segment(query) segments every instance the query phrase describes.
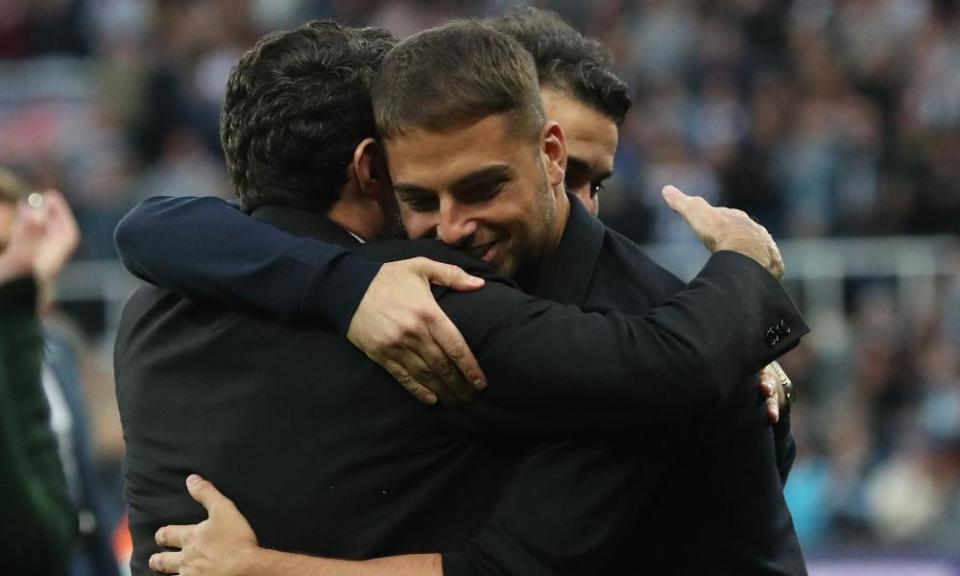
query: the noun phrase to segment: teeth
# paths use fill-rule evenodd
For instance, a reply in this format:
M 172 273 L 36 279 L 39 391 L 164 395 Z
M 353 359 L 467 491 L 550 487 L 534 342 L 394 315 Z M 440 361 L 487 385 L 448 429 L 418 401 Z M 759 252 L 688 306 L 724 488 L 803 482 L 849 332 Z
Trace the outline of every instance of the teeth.
M 472 252 L 475 256 L 480 257 L 492 246 L 493 242 L 491 242 L 486 244 L 478 246 L 473 248 Z

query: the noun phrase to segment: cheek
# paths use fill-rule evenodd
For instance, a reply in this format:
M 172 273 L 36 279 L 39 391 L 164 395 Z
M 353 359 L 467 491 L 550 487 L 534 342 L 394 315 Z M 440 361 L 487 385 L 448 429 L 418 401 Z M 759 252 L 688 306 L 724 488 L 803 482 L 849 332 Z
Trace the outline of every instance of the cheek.
M 409 237 L 413 239 L 422 238 L 431 238 L 435 236 L 438 223 L 438 216 L 435 212 L 429 213 L 420 213 L 401 207 L 400 214 L 405 228 Z
M 589 207 L 591 201 L 590 192 L 590 184 L 589 182 L 573 188 L 567 188 L 566 191 L 575 195 L 584 205 Z

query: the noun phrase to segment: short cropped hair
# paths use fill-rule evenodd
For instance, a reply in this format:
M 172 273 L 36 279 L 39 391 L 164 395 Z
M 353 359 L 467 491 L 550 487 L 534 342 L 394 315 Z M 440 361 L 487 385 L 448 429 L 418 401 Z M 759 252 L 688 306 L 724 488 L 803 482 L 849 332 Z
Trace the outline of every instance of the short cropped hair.
M 562 20 L 558 14 L 548 10 L 527 7 L 514 9 L 505 15 L 490 21 L 492 26 L 518 40 L 533 55 L 541 86 L 553 88 L 570 96 L 604 114 L 618 125 L 622 123 L 632 104 L 628 86 L 615 73 L 611 54 L 598 40 L 586 37 Z
M 14 205 L 26 196 L 26 188 L 21 180 L 12 172 L 4 168 L 0 167 L 0 204 L 7 205 Z
M 221 141 L 230 178 L 244 210 L 249 211 L 263 204 L 280 204 L 326 212 L 339 198 L 355 148 L 364 138 L 377 137 L 369 91 L 384 56 L 396 42 L 396 38 L 386 30 L 375 28 L 354 29 L 329 21 L 312 21 L 294 30 L 268 34 L 242 56 L 229 78 L 220 119 Z
M 440 131 L 498 114 L 509 114 L 515 117 L 511 125 L 518 134 L 532 137 L 539 134 L 546 121 L 535 66 L 531 55 L 513 38 L 482 22 L 474 20 L 453 20 L 441 26 L 423 31 L 400 42 L 386 57 L 373 89 L 372 96 L 378 132 L 385 139 L 412 129 Z

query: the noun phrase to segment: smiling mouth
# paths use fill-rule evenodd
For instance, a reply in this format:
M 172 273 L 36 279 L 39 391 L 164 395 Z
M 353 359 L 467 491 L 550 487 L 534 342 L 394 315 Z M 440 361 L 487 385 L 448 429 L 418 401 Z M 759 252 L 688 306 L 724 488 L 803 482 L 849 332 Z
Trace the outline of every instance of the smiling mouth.
M 494 241 L 471 247 L 470 254 L 486 262 L 490 262 L 494 253 L 494 249 L 498 243 L 495 239 Z

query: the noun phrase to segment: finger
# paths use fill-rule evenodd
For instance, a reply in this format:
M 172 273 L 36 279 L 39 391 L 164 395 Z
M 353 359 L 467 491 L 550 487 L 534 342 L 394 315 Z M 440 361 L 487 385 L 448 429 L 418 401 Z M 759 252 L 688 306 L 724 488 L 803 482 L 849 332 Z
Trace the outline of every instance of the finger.
M 202 505 L 208 512 L 212 512 L 217 506 L 233 506 L 233 502 L 225 496 L 209 481 L 196 474 L 191 474 L 186 480 L 188 491 L 193 499 Z
M 59 229 L 61 232 L 70 236 L 72 241 L 77 241 L 73 238 L 79 238 L 79 227 L 68 203 L 65 198 L 59 191 L 51 189 L 44 192 L 45 204 L 49 208 L 51 224 Z
M 769 364 L 763 368 L 759 373 L 759 377 L 760 391 L 763 398 L 768 398 L 776 394 L 777 374 Z
M 692 198 L 684 193 L 680 190 L 672 185 L 668 185 L 663 187 L 661 192 L 664 199 L 670 208 L 677 212 L 677 213 L 684 214 L 690 201 Z
M 776 396 L 776 386 L 775 382 L 770 379 L 765 375 L 761 376 L 760 388 L 761 396 L 766 399 Z
M 382 365 L 398 383 L 419 401 L 424 404 L 429 405 L 433 405 L 437 403 L 438 399 L 435 393 L 422 385 L 411 376 L 406 369 L 397 362 L 390 359 L 386 359 L 376 362 Z
M 446 389 L 451 391 L 460 402 L 468 402 L 472 400 L 475 392 L 473 385 L 465 379 L 460 371 L 450 360 L 444 351 L 428 332 L 428 338 L 417 343 L 417 352 L 435 380 L 440 382 Z
M 779 420 L 779 403 L 777 397 L 766 398 L 767 412 L 769 421 L 773 424 L 776 424 Z
M 189 539 L 195 525 L 167 525 L 157 530 L 155 534 L 155 540 L 158 545 L 170 548 L 183 548 Z
M 180 566 L 182 559 L 182 552 L 166 552 L 156 553 L 151 556 L 148 563 L 151 570 L 155 572 L 167 574 L 178 574 L 180 571 Z
M 444 286 L 460 291 L 476 290 L 484 286 L 485 282 L 483 279 L 469 274 L 457 266 L 437 262 L 427 259 L 423 259 L 419 264 L 419 269 L 427 281 L 433 284 Z
M 441 309 L 439 316 L 427 324 L 428 331 L 434 340 L 441 348 L 445 356 L 468 383 L 476 390 L 484 390 L 487 385 L 487 380 L 479 364 L 460 331 Z
M 441 380 L 436 375 L 419 353 L 408 346 L 402 354 L 402 357 L 396 359 L 398 363 L 402 364 L 411 377 L 422 386 L 430 390 L 437 396 L 439 400 L 445 404 L 457 404 L 459 401 L 458 395 Z M 431 345 L 436 346 L 431 341 Z

